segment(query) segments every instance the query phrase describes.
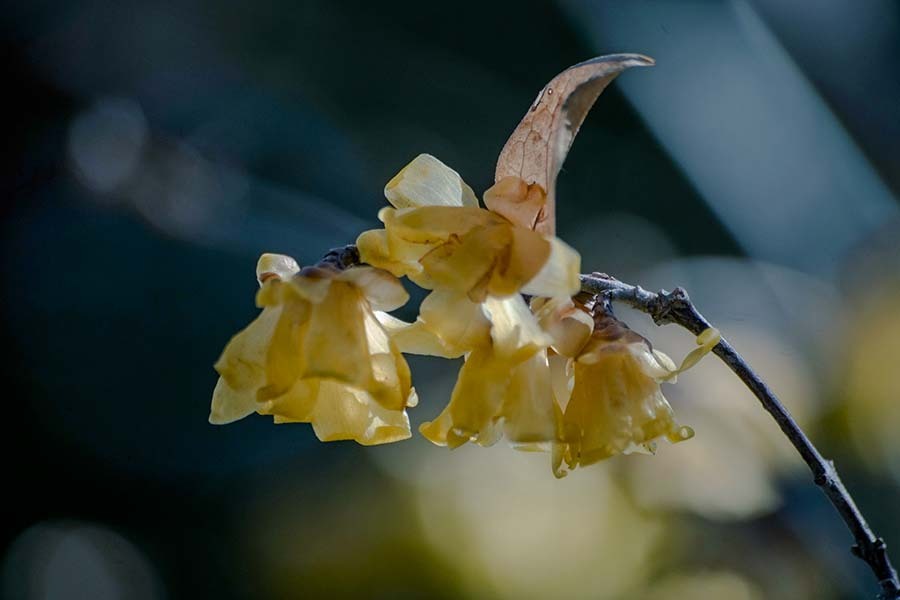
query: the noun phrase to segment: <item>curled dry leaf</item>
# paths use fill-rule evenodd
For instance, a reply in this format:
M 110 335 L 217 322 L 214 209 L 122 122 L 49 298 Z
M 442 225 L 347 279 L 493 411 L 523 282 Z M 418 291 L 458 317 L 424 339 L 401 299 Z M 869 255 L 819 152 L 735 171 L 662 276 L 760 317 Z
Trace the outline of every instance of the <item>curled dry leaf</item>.
M 486 204 L 493 210 L 522 226 L 532 228 L 545 235 L 553 235 L 555 231 L 555 181 L 580 126 L 599 95 L 619 73 L 630 67 L 654 65 L 653 59 L 639 54 L 617 54 L 598 57 L 572 66 L 555 77 L 542 89 L 526 114 L 506 143 L 499 156 L 495 176 L 496 185 L 486 193 Z

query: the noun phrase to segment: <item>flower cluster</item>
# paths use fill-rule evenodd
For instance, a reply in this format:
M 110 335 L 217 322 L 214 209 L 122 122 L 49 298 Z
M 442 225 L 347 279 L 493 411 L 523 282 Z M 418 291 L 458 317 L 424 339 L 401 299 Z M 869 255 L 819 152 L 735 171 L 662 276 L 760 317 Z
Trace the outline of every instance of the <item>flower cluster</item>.
M 227 423 L 255 412 L 274 416 L 275 422 L 310 422 L 321 441 L 351 439 L 364 444 L 388 443 L 410 437 L 406 408 L 416 405 L 416 396 L 402 352 L 465 359 L 447 407 L 419 429 L 434 444 L 455 448 L 470 441 L 487 447 L 504 437 L 518 449 L 552 451 L 554 474 L 619 454 L 653 450 L 657 438 L 676 442 L 691 438 L 691 428 L 679 426 L 659 386 L 692 364 L 718 341 L 715 331 L 706 333 L 681 369 L 597 303 L 579 296 L 580 255 L 558 238 L 535 231 L 547 195 L 539 185 L 506 176 L 484 194 L 486 209 L 457 173 L 430 155 L 419 155 L 385 186 L 385 195 L 391 205 L 378 213 L 385 227 L 361 233 L 357 241 L 361 264 L 341 271 L 326 263 L 302 269 L 289 257 L 264 254 L 258 266 L 260 316 L 230 342 L 215 367 L 221 377 L 214 393 L 210 422 Z M 414 322 L 408 323 L 387 314 L 407 302 L 400 276 L 429 291 Z
M 301 269 L 291 257 L 268 254 L 261 256 L 256 272 L 261 287 L 256 300 L 262 310 L 258 318 L 229 342 L 215 367 L 220 376 L 213 395 L 210 423 L 227 424 L 255 412 L 273 416 L 275 423 L 310 422 L 320 441 L 351 439 L 366 445 L 397 441 L 410 437 L 409 421 L 405 409 L 418 403 L 406 361 L 376 317 L 375 310 L 392 310 L 406 303 L 408 295 L 395 277 L 371 267 L 361 266 L 339 271 L 326 265 Z

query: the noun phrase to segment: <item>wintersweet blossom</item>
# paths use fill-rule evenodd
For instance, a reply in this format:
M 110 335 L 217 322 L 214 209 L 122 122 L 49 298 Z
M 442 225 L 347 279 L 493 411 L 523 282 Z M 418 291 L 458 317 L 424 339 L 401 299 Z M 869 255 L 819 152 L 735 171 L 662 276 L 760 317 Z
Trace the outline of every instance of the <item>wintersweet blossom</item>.
M 553 473 L 562 478 L 566 473 L 563 463 L 570 469 L 591 464 L 616 455 L 637 452 L 655 452 L 655 440 L 664 438 L 673 443 L 690 439 L 694 434 L 692 428 L 678 424 L 672 408 L 661 392 L 661 382 L 673 382 L 677 374 L 691 367 L 719 341 L 717 330 L 710 329 L 698 336 L 699 347 L 687 356 L 679 369 L 666 354 L 652 348 L 649 342 L 610 314 L 600 312 L 589 340 L 574 359 L 569 360 L 560 376 L 563 382 L 553 387 L 561 413 L 562 441 L 553 447 Z
M 393 310 L 404 304 L 409 297 L 397 279 L 385 271 L 365 266 L 339 270 L 323 265 L 301 269 L 291 257 L 267 254 L 258 261 L 257 276 L 261 287 L 256 301 L 262 312 L 252 323 L 229 342 L 215 367 L 220 376 L 213 395 L 210 422 L 216 424 L 230 423 L 254 412 L 273 416 L 275 423 L 310 422 L 320 441 L 351 439 L 366 445 L 393 442 L 411 437 L 406 407 L 415 405 L 417 400 L 406 361 L 376 317 L 375 311 Z
M 470 440 L 487 447 L 504 435 L 513 444 L 532 444 L 553 441 L 556 437 L 556 427 L 546 349 L 553 340 L 541 329 L 521 297 L 511 296 L 503 299 L 488 297 L 482 306 L 486 317 L 490 322 L 489 337 L 470 350 L 461 369 L 449 403 L 436 419 L 421 426 L 420 433 L 437 445 L 456 447 Z
M 432 156 L 422 153 L 399 172 L 385 187 L 385 196 L 392 205 L 378 212 L 385 229 L 366 231 L 357 240 L 362 261 L 387 270 L 397 276 L 406 276 L 422 288 L 443 289 L 465 294 L 478 303 L 489 296 L 501 297 L 519 293 L 549 297 L 574 295 L 579 289 L 580 258 L 577 252 L 554 236 L 545 236 L 526 227 L 515 224 L 500 212 L 481 208 L 472 190 L 456 172 Z M 485 198 L 506 198 L 509 194 L 492 194 L 490 189 Z M 491 203 L 499 208 L 507 204 L 498 200 Z M 502 188 L 509 186 L 509 182 L 501 182 Z
M 417 320 L 409 325 L 385 315 L 379 316 L 400 348 L 405 352 L 450 357 L 466 356 L 449 404 L 436 419 L 421 426 L 420 431 L 433 443 L 455 447 L 469 441 L 489 446 L 503 435 L 515 445 L 550 444 L 557 436 L 547 351 L 554 339 L 542 329 L 520 293 L 555 298 L 568 298 L 579 289 L 580 256 L 558 238 L 542 235 L 507 218 L 516 216 L 510 207 L 528 197 L 532 204 L 544 198 L 539 186 L 525 186 L 522 199 L 514 181 L 504 180 L 485 194 L 486 203 L 498 211 L 479 207 L 476 196 L 457 173 L 432 156 L 424 154 L 417 157 L 386 185 L 385 196 L 393 207 L 384 208 L 378 215 L 386 227 L 363 233 L 357 241 L 362 261 L 406 277 L 432 292 L 423 302 Z

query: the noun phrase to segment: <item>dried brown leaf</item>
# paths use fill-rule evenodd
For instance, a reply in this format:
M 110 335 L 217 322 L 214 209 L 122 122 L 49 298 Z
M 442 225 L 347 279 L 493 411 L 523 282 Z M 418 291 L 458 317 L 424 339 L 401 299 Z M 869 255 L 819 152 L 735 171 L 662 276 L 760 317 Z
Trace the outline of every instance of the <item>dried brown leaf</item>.
M 515 216 L 517 224 L 534 229 L 546 235 L 555 234 L 555 186 L 556 178 L 582 122 L 599 95 L 618 74 L 628 68 L 638 66 L 651 66 L 655 63 L 651 58 L 636 54 L 617 54 L 594 58 L 570 67 L 551 80 L 541 91 L 527 113 L 510 137 L 499 155 L 495 176 L 496 183 L 509 177 L 518 177 L 530 186 L 537 184 L 546 191 L 546 201 L 540 206 L 529 200 L 508 197 L 508 203 L 525 205 L 511 206 L 501 213 Z

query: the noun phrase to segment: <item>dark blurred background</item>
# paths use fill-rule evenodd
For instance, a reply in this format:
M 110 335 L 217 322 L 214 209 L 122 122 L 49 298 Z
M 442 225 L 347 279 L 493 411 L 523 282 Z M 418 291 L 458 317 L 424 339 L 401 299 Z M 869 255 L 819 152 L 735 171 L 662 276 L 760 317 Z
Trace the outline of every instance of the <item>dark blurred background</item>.
M 584 269 L 605 271 L 650 288 L 686 286 L 700 306 L 773 385 L 827 456 L 833 457 L 866 515 L 900 558 L 900 385 L 895 374 L 900 352 L 900 6 L 892 0 L 608 1 L 411 3 L 195 0 L 176 3 L 36 0 L 5 6 L 0 37 L 8 75 L 2 217 L 2 312 L 5 484 L 0 591 L 7 598 L 670 598 L 868 598 L 877 590 L 872 575 L 848 551 L 851 539 L 775 426 L 723 367 L 708 360 L 666 391 L 681 420 L 697 430 L 697 438 L 651 456 L 625 456 L 554 481 L 547 456 L 518 454 L 501 447 L 447 451 L 415 439 L 388 447 L 317 443 L 310 428 L 251 417 L 223 428 L 206 424 L 216 358 L 229 337 L 254 318 L 255 262 L 261 251 L 287 253 L 306 263 L 375 225 L 384 183 L 419 152 L 430 152 L 460 172 L 479 193 L 491 184 L 496 154 L 545 81 L 571 64 L 599 54 L 637 51 L 657 58 L 657 67 L 626 72 L 599 98 L 559 178 L 559 234 L 582 252 Z M 411 360 L 422 403 L 410 413 L 414 425 L 434 417 L 448 397 L 457 366 L 433 359 Z M 623 311 L 629 322 L 677 359 L 691 347 L 689 336 Z M 414 318 L 414 302 L 398 316 Z

